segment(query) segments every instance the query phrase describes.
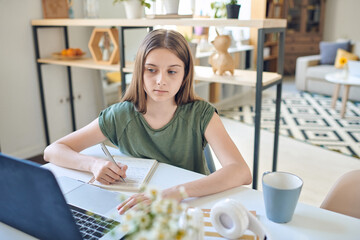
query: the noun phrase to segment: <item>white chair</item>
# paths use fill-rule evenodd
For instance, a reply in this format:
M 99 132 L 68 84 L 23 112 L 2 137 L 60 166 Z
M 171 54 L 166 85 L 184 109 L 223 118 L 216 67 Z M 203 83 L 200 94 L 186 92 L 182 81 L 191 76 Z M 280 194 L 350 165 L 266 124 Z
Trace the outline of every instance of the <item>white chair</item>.
M 325 209 L 343 214 L 357 218 L 360 218 L 360 169 L 358 170 L 354 170 L 347 173 L 340 177 L 329 192 L 320 207 Z
M 210 171 L 210 173 L 212 173 L 216 171 L 216 169 L 213 159 L 212 154 L 210 149 L 209 144 L 207 144 L 204 149 L 204 152 L 206 161 L 208 168 Z

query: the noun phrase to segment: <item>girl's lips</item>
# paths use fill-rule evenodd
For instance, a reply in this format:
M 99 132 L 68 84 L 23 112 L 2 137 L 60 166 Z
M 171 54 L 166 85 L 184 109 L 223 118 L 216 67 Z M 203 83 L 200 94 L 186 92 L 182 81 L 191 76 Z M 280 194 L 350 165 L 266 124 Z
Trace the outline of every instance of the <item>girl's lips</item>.
M 154 91 L 160 93 L 166 93 L 168 91 L 164 90 L 159 90 L 155 89 Z

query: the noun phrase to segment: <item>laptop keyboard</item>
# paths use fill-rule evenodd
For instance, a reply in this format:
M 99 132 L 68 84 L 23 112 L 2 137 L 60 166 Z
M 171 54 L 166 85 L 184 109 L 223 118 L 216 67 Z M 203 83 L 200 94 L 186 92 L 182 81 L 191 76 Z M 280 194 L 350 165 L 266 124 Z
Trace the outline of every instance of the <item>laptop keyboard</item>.
M 72 205 L 68 204 L 70 208 L 76 223 L 82 235 L 83 239 L 91 239 L 91 240 L 100 238 L 116 226 L 120 224 L 120 223 L 112 219 L 106 218 L 102 216 L 85 210 Z

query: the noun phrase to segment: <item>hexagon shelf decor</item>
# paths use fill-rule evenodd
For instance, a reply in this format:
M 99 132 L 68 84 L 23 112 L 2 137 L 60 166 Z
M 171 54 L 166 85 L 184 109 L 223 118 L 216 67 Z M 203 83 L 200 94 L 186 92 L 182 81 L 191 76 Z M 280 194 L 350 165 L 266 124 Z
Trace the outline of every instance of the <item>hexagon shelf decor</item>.
M 89 49 L 92 56 L 95 62 L 99 64 L 109 64 L 107 65 L 115 64 L 119 63 L 119 53 L 118 34 L 118 30 L 115 28 L 95 28 L 93 31 L 88 44 Z M 105 37 L 105 34 L 108 34 L 110 40 L 113 46 L 111 53 L 109 53 L 109 59 L 107 60 L 103 60 L 103 54 L 99 44 L 102 38 Z

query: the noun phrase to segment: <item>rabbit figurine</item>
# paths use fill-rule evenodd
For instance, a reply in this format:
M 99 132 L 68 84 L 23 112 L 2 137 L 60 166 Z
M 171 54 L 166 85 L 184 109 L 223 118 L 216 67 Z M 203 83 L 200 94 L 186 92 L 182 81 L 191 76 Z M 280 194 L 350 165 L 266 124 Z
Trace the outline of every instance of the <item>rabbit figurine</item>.
M 214 46 L 217 51 L 217 52 L 213 53 L 209 58 L 209 63 L 212 67 L 214 73 L 218 72 L 219 75 L 223 75 L 226 71 L 229 71 L 233 76 L 234 72 L 235 64 L 233 59 L 231 55 L 228 52 L 228 48 L 230 47 L 231 43 L 231 39 L 229 35 L 219 35 L 217 32 L 217 35 L 215 39 L 211 42 Z

